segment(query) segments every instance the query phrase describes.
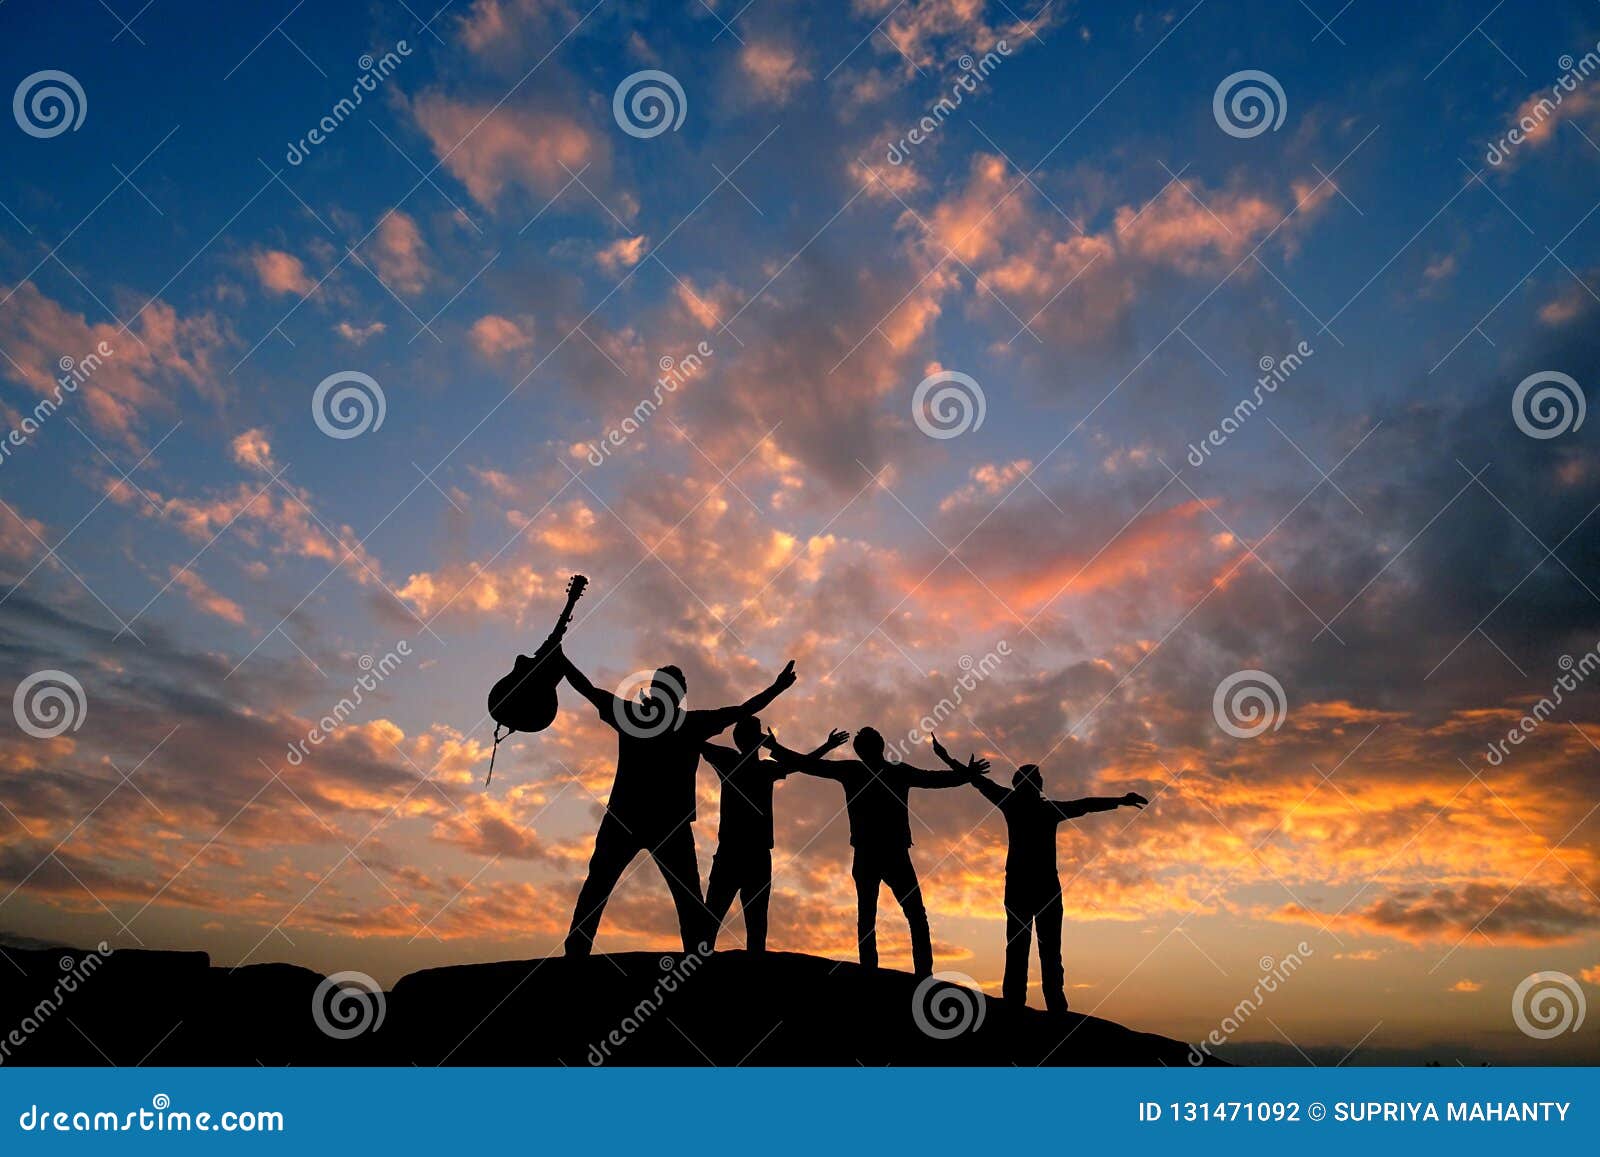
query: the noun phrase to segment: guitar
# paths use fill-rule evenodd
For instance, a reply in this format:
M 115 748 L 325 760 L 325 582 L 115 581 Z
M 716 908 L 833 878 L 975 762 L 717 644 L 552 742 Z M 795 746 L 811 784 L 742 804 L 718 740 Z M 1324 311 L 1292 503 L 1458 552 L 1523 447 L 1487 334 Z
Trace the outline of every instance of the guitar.
M 548 728 L 558 711 L 557 686 L 565 673 L 563 667 L 551 657 L 558 647 L 572 618 L 573 608 L 587 586 L 587 578 L 577 574 L 569 580 L 565 606 L 554 628 L 532 656 L 518 655 L 510 672 L 495 683 L 488 695 L 488 713 L 496 725 L 494 739 L 495 747 L 513 732 L 538 732 Z M 492 776 L 494 758 L 492 753 L 486 788 Z

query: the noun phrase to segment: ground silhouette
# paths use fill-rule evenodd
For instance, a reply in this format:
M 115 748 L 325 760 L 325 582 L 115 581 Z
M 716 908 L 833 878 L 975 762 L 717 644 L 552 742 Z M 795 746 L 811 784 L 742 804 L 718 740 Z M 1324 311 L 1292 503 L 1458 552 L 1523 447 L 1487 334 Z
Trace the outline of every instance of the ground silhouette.
M 628 953 L 443 967 L 409 974 L 384 995 L 381 1024 L 343 1040 L 326 1034 L 312 1014 L 322 975 L 285 963 L 213 968 L 204 952 L 117 951 L 41 1019 L 38 1005 L 82 951 L 9 948 L 11 983 L 0 985 L 0 1023 L 15 1027 L 31 1016 L 39 1021 L 20 1046 L 11 1046 L 5 1064 L 58 1065 L 590 1065 L 1156 1065 L 1189 1066 L 1190 1046 L 1089 1016 L 1017 1008 L 966 989 L 924 990 L 924 1022 L 941 1033 L 966 1024 L 943 1040 L 924 1031 L 913 1011 L 919 981 L 910 974 L 784 952 L 722 951 L 707 957 L 670 953 Z

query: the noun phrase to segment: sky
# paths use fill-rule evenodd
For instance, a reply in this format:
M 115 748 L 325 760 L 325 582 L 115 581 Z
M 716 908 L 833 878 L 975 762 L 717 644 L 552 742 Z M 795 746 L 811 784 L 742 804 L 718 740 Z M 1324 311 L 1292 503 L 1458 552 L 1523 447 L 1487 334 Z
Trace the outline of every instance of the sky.
M 0 8 L 0 79 L 17 93 L 0 142 L 0 682 L 17 724 L 0 730 L 0 929 L 7 941 L 205 949 L 219 965 L 279 960 L 393 980 L 419 967 L 556 953 L 610 785 L 616 738 L 568 688 L 552 729 L 505 743 L 488 790 L 487 687 L 551 628 L 571 574 L 587 575 L 566 651 L 601 686 L 673 662 L 687 673 L 691 707 L 740 702 L 794 658 L 801 681 L 763 716 L 791 747 L 871 724 L 928 767 L 927 730 L 1000 777 L 1036 761 L 1054 798 L 1143 792 L 1151 807 L 1084 817 L 1059 835 L 1072 1006 L 1253 1062 L 1596 1063 L 1600 1016 L 1544 1039 L 1525 1032 L 1531 975 L 1556 972 L 1569 1002 L 1600 996 L 1600 466 L 1584 402 L 1600 371 L 1600 5 L 1186 4 L 1168 6 L 921 0 L 817 4 L 512 0 L 388 5 L 11 2 Z M 1005 824 L 974 789 L 916 792 L 912 828 L 939 964 L 999 993 Z M 848 832 L 838 785 L 799 777 L 777 788 L 771 947 L 854 958 Z M 641 858 L 607 909 L 599 950 L 670 949 L 678 937 L 664 882 Z M 879 927 L 885 965 L 909 966 L 906 926 L 885 897 Z M 703 872 L 714 849 L 717 785 L 703 766 L 697 838 Z M 1292 958 L 1294 974 L 1239 1017 L 1238 1005 Z

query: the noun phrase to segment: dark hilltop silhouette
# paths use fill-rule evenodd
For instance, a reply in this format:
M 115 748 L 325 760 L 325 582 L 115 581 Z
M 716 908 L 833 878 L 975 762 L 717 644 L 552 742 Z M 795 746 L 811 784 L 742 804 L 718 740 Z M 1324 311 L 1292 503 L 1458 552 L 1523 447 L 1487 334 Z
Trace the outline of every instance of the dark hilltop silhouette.
M 1189 1065 L 1191 1046 L 1090 1016 L 1029 1010 L 935 981 L 922 991 L 913 975 L 785 952 L 629 953 L 442 967 L 406 975 L 386 993 L 351 997 L 337 1017 L 318 996 L 324 976 L 287 963 L 213 968 L 203 952 L 123 950 L 113 954 L 11 1051 L 6 1064 L 104 1066 L 237 1065 L 721 1066 Z M 87 954 L 69 949 L 8 949 L 7 954 L 27 976 L 8 966 L 11 982 L 0 986 L 0 1021 L 22 1025 L 63 974 L 63 961 L 81 962 Z

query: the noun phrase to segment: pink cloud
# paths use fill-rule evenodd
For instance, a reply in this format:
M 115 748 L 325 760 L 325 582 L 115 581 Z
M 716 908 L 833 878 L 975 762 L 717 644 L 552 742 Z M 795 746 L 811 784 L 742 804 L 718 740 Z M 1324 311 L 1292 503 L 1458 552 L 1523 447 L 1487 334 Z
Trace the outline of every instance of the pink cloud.
M 5 309 L 0 310 L 0 344 L 10 357 L 0 365 L 0 371 L 43 397 L 57 393 L 63 358 L 71 359 L 77 373 L 94 386 L 67 395 L 86 412 L 95 428 L 131 440 L 147 414 L 174 410 L 174 383 L 181 383 L 212 399 L 219 397 L 212 357 L 226 340 L 220 325 L 208 313 L 185 318 L 159 299 L 145 305 L 127 333 L 114 323 L 93 323 L 42 294 L 32 282 L 23 282 L 12 290 Z
M 246 620 L 244 611 L 236 602 L 222 595 L 209 586 L 201 576 L 192 569 L 172 567 L 171 577 L 175 583 L 198 609 L 235 625 L 243 625 Z
M 573 174 L 603 156 L 604 147 L 578 121 L 559 113 L 467 103 L 432 93 L 419 97 L 414 106 L 415 118 L 447 169 L 466 186 L 473 199 L 486 206 L 495 206 L 509 187 L 522 187 L 548 198 L 560 190 Z
M 306 295 L 316 286 L 314 280 L 308 276 L 300 259 L 292 254 L 281 250 L 260 250 L 252 256 L 252 264 L 263 287 L 272 293 Z
M 427 247 L 415 220 L 403 211 L 395 209 L 384 218 L 375 238 L 375 259 L 379 275 L 399 292 L 414 294 L 419 292 L 432 274 L 428 261 Z
M 812 78 L 812 72 L 802 64 L 793 48 L 777 42 L 750 40 L 739 53 L 739 65 L 758 99 L 777 104 L 786 103 L 796 90 Z
M 495 358 L 527 348 L 532 344 L 532 337 L 513 321 L 498 315 L 486 315 L 478 320 L 471 328 L 469 336 L 475 347 L 484 357 Z
M 644 255 L 648 240 L 643 234 L 639 236 L 620 238 L 603 247 L 596 255 L 596 261 L 604 269 L 614 272 L 637 265 Z

